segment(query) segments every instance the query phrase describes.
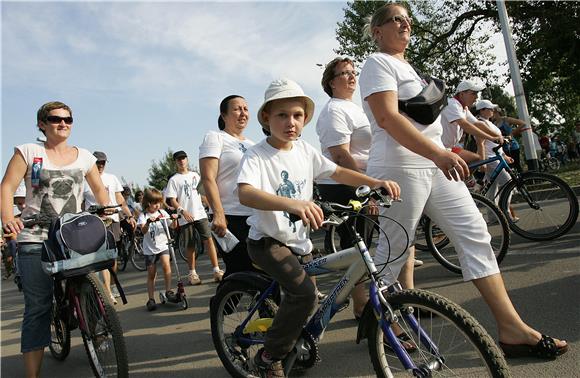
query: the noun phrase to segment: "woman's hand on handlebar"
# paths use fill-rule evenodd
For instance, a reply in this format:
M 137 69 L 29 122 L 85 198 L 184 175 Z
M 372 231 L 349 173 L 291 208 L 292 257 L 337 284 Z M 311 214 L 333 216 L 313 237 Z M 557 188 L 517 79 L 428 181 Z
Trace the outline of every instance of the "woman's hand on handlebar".
M 224 237 L 226 233 L 227 227 L 227 222 L 225 218 L 224 214 L 222 214 L 214 213 L 211 230 L 220 237 Z
M 290 200 L 290 205 L 286 210 L 289 214 L 294 214 L 301 218 L 302 222 L 306 226 L 310 225 L 312 229 L 316 230 L 320 228 L 322 223 L 324 220 L 324 215 L 322 209 L 317 205 L 314 202 L 301 200 Z
M 387 190 L 389 194 L 393 200 L 398 200 L 400 197 L 401 191 L 400 187 L 397 182 L 388 180 L 384 181 L 378 181 L 378 183 L 372 188 L 375 189 L 381 187 Z

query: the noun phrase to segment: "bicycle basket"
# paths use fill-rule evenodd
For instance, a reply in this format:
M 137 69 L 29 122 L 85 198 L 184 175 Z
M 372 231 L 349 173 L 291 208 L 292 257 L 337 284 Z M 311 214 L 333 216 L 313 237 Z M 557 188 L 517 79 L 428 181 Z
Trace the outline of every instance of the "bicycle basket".
M 41 258 L 43 270 L 50 275 L 58 274 L 64 278 L 78 275 L 82 275 L 112 267 L 117 256 L 114 240 L 111 240 L 112 234 L 108 232 L 102 220 L 97 216 L 86 212 L 77 214 L 65 214 L 52 223 L 49 229 L 49 236 L 44 245 Z

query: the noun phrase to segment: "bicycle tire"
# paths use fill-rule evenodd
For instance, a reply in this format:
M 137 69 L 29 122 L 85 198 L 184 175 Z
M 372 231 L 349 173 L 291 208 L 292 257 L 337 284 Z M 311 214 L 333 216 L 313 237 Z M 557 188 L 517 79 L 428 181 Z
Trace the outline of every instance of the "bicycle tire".
M 128 234 L 127 235 L 125 231 L 121 232 L 120 247 L 118 251 L 117 262 L 117 267 L 118 271 L 125 271 L 129 258 L 129 249 L 131 241 Z
M 147 269 L 146 265 L 145 256 L 143 252 L 142 246 L 143 236 L 141 233 L 136 233 L 134 239 L 130 245 L 129 252 L 131 262 L 134 268 L 139 271 L 144 271 Z
M 51 323 L 50 327 L 51 331 L 51 340 L 49 347 L 51 354 L 56 360 L 62 361 L 66 359 L 70 352 L 71 340 L 71 333 L 66 321 L 60 316 L 61 310 L 59 307 L 55 298 L 53 298 L 53 304 L 51 312 Z
M 510 236 L 509 225 L 504 213 L 490 200 L 482 195 L 475 193 L 471 193 L 478 209 L 482 214 L 486 222 L 491 239 L 490 243 L 497 260 L 498 265 L 502 262 L 509 249 L 510 241 Z M 461 267 L 458 260 L 457 253 L 453 245 L 449 243 L 449 239 L 444 234 L 434 223 L 432 220 L 428 219 L 426 223 L 426 240 L 432 255 L 438 262 L 450 271 L 461 275 Z M 441 239 L 436 243 L 435 238 L 446 239 L 447 243 L 443 244 Z
M 529 240 L 540 241 L 552 240 L 565 234 L 573 227 L 577 220 L 579 211 L 578 199 L 568 184 L 561 179 L 551 174 L 535 172 L 526 172 L 521 175 L 521 182 L 514 180 L 509 181 L 500 193 L 499 206 L 506 215 L 510 229 L 519 235 Z M 511 203 L 519 220 L 514 220 L 509 215 L 509 207 Z M 529 205 L 526 199 L 528 195 L 533 202 L 539 206 L 537 210 Z
M 182 259 L 186 262 L 188 261 L 187 252 L 186 239 L 182 237 L 186 228 L 193 227 L 193 233 L 195 240 L 194 245 L 196 256 L 198 256 L 204 253 L 204 248 L 199 234 L 193 223 L 189 223 L 179 227 L 180 228 L 177 234 L 174 246 L 177 250 Z
M 81 333 L 86 352 L 93 372 L 96 377 L 128 377 L 128 358 L 123 333 L 119 319 L 115 310 L 107 298 L 101 283 L 94 275 L 90 274 L 82 278 L 79 283 L 78 292 L 80 308 L 85 327 L 81 327 Z
M 439 370 L 433 372 L 433 376 L 441 377 L 450 376 L 481 376 L 506 377 L 510 376 L 509 368 L 501 351 L 492 338 L 478 322 L 466 311 L 458 305 L 439 295 L 423 290 L 411 289 L 394 293 L 388 296 L 387 300 L 392 307 L 398 318 L 398 324 L 407 334 L 410 338 L 410 342 L 419 349 L 409 354 L 416 365 L 423 366 L 434 360 L 433 354 L 421 343 L 420 339 L 408 323 L 408 313 L 413 313 L 414 317 L 420 326 L 428 335 L 437 347 L 444 361 Z M 377 377 L 385 377 L 406 376 L 411 375 L 404 368 L 394 353 L 385 342 L 382 328 L 375 317 L 370 317 L 368 340 L 369 352 Z
M 219 288 L 212 299 L 210 309 L 211 334 L 215 349 L 223 365 L 232 377 L 240 378 L 260 375 L 253 368 L 253 359 L 262 344 L 252 344 L 244 345 L 233 337 L 233 333 L 236 329 L 248 315 L 248 311 L 253 305 L 261 293 L 261 289 L 248 283 L 239 281 L 225 281 Z M 256 311 L 252 319 L 273 317 L 277 311 L 276 298 L 267 298 L 263 303 L 263 307 Z M 264 338 L 265 332 L 257 333 L 252 334 L 253 338 Z

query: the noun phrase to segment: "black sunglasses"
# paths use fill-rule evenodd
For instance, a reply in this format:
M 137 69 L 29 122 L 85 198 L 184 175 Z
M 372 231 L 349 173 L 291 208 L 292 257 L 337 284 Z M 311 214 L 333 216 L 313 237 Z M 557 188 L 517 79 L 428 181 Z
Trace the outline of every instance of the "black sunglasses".
M 63 117 L 51 115 L 50 115 L 45 118 L 45 121 L 52 123 L 59 124 L 63 121 L 67 124 L 72 124 L 73 122 L 73 117 L 71 116 L 67 117 Z

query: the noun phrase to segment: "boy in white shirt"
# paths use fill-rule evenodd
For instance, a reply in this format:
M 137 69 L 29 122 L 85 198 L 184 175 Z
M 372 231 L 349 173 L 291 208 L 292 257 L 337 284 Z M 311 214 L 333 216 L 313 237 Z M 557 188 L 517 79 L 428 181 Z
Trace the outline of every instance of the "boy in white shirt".
M 281 361 L 294 345 L 309 315 L 317 303 L 316 288 L 312 280 L 305 272 L 297 257 L 304 263 L 311 260 L 312 243 L 308 237 L 308 225 L 317 230 L 324 219 L 322 210 L 311 201 L 314 178 L 331 178 L 337 182 L 352 186 L 365 185 L 386 188 L 394 198 L 398 198 L 400 189 L 395 182 L 377 180 L 360 173 L 340 167 L 323 156 L 310 145 L 299 139 L 303 128 L 312 118 L 314 111 L 314 104 L 297 83 L 287 79 L 272 81 L 266 90 L 264 102 L 258 112 L 258 119 L 267 138 L 249 148 L 241 162 L 238 180 L 238 192 L 240 201 L 243 205 L 256 209 L 247 221 L 250 226 L 248 242 L 248 254 L 255 263 L 279 282 L 286 295 L 267 333 L 264 347 L 255 356 L 256 365 L 266 376 L 284 377 Z M 290 222 L 290 213 L 299 216 L 302 221 Z
M 210 259 L 213 269 L 213 275 L 214 281 L 219 282 L 223 276 L 223 271 L 220 269 L 217 256 L 217 251 L 212 238 L 207 215 L 202 203 L 201 198 L 197 190 L 201 178 L 199 174 L 195 172 L 189 171 L 187 154 L 183 151 L 178 151 L 173 154 L 173 158 L 177 166 L 177 173 L 170 178 L 167 184 L 164 194 L 169 205 L 174 208 L 183 216 L 179 218 L 179 226 L 183 227 L 190 223 L 194 226 L 189 226 L 182 230 L 182 237 L 186 237 L 187 254 L 189 270 L 188 280 L 190 285 L 200 285 L 202 282 L 195 269 L 196 258 L 194 228 L 198 232 Z

